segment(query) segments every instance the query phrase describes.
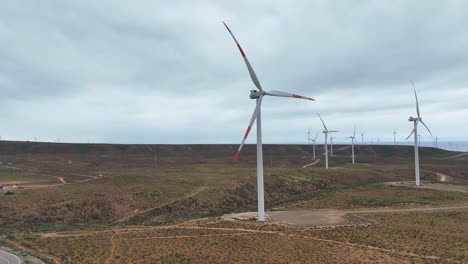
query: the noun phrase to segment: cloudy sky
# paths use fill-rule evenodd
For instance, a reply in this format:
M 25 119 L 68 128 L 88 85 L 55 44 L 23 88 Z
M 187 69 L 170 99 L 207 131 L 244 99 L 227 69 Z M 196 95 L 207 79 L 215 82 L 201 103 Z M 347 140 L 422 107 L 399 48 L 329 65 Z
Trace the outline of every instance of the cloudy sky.
M 408 117 L 415 114 L 414 97 L 410 81 L 414 81 L 419 94 L 422 116 L 434 134 L 443 140 L 468 140 L 468 21 L 466 1 L 154 1 L 58 1 L 1 1 L 0 6 L 0 137 L 12 140 L 32 140 L 36 137 L 42 141 L 132 143 L 240 143 L 255 105 L 248 92 L 254 88 L 240 54 L 221 21 L 226 21 L 239 40 L 265 89 L 292 92 L 315 98 L 316 102 L 285 98 L 266 97 L 263 101 L 262 113 L 264 143 L 290 143 L 305 142 L 305 132 L 310 128 L 313 133 L 321 131 L 321 124 L 315 113 L 321 113 L 329 128 L 344 131 L 336 135 L 338 141 L 352 134 L 353 127 L 366 132 L 366 140 L 392 140 L 394 128 L 400 141 L 413 129 Z M 429 133 L 422 131 L 422 140 L 430 140 Z M 254 132 L 247 142 L 255 142 Z

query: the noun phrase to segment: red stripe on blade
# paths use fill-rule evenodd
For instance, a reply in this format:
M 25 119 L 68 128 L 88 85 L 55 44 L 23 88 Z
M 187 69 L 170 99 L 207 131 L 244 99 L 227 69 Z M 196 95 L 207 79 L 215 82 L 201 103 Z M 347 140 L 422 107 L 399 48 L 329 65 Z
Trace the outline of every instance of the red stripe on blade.
M 242 57 L 245 57 L 245 53 L 244 52 L 239 44 L 237 44 L 238 47 L 241 53 Z
M 240 151 L 237 151 L 234 157 L 233 158 L 232 163 L 236 163 L 237 161 L 237 159 L 240 153 Z
M 245 139 L 247 138 L 249 133 L 251 129 L 251 127 L 249 126 L 246 131 L 246 132 L 244 136 L 244 140 Z
M 293 94 L 293 98 L 302 98 L 302 96 L 297 95 Z

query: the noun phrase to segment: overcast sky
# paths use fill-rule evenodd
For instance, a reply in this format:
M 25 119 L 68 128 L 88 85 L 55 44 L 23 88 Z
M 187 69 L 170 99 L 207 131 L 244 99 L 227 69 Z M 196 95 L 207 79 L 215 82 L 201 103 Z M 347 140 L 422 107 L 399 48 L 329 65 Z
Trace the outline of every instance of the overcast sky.
M 335 135 L 339 141 L 352 134 L 353 127 L 366 132 L 366 140 L 393 140 L 393 129 L 397 130 L 398 140 L 403 140 L 413 129 L 407 117 L 416 115 L 415 102 L 410 80 L 414 81 L 418 92 L 422 117 L 433 133 L 443 140 L 468 140 L 468 22 L 467 1 L 173 1 L 0 1 L 0 137 L 12 140 L 32 140 L 36 137 L 42 141 L 132 143 L 240 143 L 256 103 L 249 98 L 249 91 L 254 88 L 240 54 L 221 21 L 227 23 L 243 47 L 265 90 L 279 90 L 313 97 L 317 102 L 285 98 L 265 97 L 262 107 L 264 143 L 291 143 L 306 142 L 306 131 L 310 128 L 314 134 L 323 130 L 316 114 L 320 112 L 329 128 L 343 131 Z M 422 130 L 422 140 L 431 140 L 428 132 Z M 255 143 L 255 129 L 247 142 Z

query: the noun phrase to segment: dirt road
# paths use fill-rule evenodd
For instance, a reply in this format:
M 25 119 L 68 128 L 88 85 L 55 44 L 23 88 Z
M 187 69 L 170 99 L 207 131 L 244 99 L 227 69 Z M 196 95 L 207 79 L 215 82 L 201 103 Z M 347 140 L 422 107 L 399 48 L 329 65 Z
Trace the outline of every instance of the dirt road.
M 371 213 L 403 212 L 419 212 L 430 211 L 453 210 L 468 209 L 468 205 L 460 205 L 462 206 L 440 207 L 425 207 L 401 209 L 394 209 L 390 208 L 384 209 L 371 209 L 349 210 L 324 209 L 310 210 L 275 211 L 266 213 L 272 223 L 287 224 L 287 225 L 302 226 L 324 227 L 335 226 L 348 225 L 349 223 L 345 217 L 347 214 Z M 232 214 L 222 217 L 227 220 L 246 220 L 254 218 L 257 214 L 257 212 L 245 212 L 247 213 Z
M 321 161 L 319 160 L 321 159 L 318 159 L 312 163 L 308 164 L 303 166 L 302 168 L 304 168 L 315 165 L 316 164 Z
M 45 180 L 37 181 L 10 181 L 0 182 L 0 184 L 5 186 L 20 185 L 24 188 L 14 190 L 17 191 L 21 191 L 33 189 L 44 188 L 54 187 L 73 184 L 77 184 L 84 183 L 89 181 L 98 179 L 98 176 L 78 174 L 69 173 L 65 173 L 61 172 L 60 174 L 63 176 L 59 176 L 50 174 L 42 173 L 35 169 L 29 169 L 17 167 L 0 166 L 0 168 L 6 168 L 11 169 L 20 170 L 32 173 L 39 173 L 43 176 L 48 176 L 57 178 L 60 183 L 44 183 Z M 76 176 L 85 177 L 88 178 L 83 180 L 72 182 L 67 182 L 64 177 L 68 175 L 69 176 Z
M 414 181 L 409 181 L 391 182 L 387 182 L 384 184 L 395 186 L 414 188 L 429 189 L 445 191 L 458 192 L 468 193 L 468 186 L 464 185 L 449 184 L 445 182 L 449 182 L 451 180 L 450 176 L 445 175 L 444 174 L 445 178 L 440 177 L 442 183 L 436 183 L 426 182 L 422 183 L 422 185 L 418 187 L 415 186 Z
M 189 198 L 194 196 L 205 189 L 207 189 L 206 188 L 205 184 L 204 186 L 201 186 L 195 189 L 191 192 L 183 196 L 165 203 L 161 204 L 157 206 L 153 207 L 143 210 L 133 213 L 120 219 L 114 222 L 117 223 L 121 223 L 126 221 L 138 215 L 157 209 L 162 207 L 179 201 L 185 199 Z
M 445 174 L 436 172 L 431 172 L 435 174 L 439 177 L 439 181 L 442 182 L 448 182 L 453 181 L 453 178 Z

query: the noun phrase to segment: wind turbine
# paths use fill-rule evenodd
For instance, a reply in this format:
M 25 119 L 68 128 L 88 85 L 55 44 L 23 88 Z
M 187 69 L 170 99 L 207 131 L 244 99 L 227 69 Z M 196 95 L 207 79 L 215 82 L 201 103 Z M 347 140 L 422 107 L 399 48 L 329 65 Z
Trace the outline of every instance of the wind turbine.
M 258 90 L 250 90 L 250 98 L 256 100 L 256 106 L 249 124 L 241 144 L 238 149 L 233 158 L 233 163 L 235 163 L 246 140 L 253 124 L 256 120 L 257 126 L 257 170 L 258 214 L 257 221 L 263 222 L 267 220 L 265 216 L 264 205 L 264 194 L 263 171 L 263 163 L 261 119 L 261 104 L 263 97 L 267 95 L 271 96 L 286 97 L 311 100 L 315 101 L 314 99 L 294 94 L 277 91 L 268 92 L 263 89 L 254 71 L 243 50 L 234 35 L 224 21 L 223 23 L 235 42 L 247 67 L 250 76 L 254 84 Z
M 327 142 L 328 136 L 329 133 L 340 132 L 338 131 L 332 130 L 328 130 L 323 120 L 319 114 L 317 113 L 322 123 L 324 128 L 323 132 L 325 136 L 325 166 L 328 170 L 328 146 Z
M 313 159 L 316 160 L 316 154 L 315 150 L 316 146 L 316 140 L 318 136 L 318 133 L 317 133 L 314 139 L 311 139 L 313 143 Z
M 337 138 L 335 137 L 330 136 L 330 148 L 331 146 L 330 152 L 330 156 L 333 156 L 333 139 Z
M 415 118 L 411 116 L 408 120 L 409 121 L 414 123 L 414 128 L 410 134 L 406 139 L 407 141 L 414 133 L 414 139 L 415 161 L 415 176 L 416 186 L 420 186 L 420 180 L 419 159 L 419 152 L 418 148 L 419 144 L 418 139 L 418 133 L 417 128 L 419 123 L 421 122 L 430 134 L 432 136 L 431 132 L 427 126 L 422 120 L 420 113 L 417 94 L 413 82 L 411 81 L 414 91 L 416 102 L 417 117 Z
M 309 145 L 311 140 L 310 137 L 310 133 L 311 135 L 310 129 L 310 127 L 308 131 L 308 132 L 305 133 L 309 136 L 307 136 L 308 143 Z
M 354 131 L 352 136 L 346 137 L 349 138 L 350 138 L 352 142 L 352 164 L 355 164 L 354 146 L 355 141 L 357 145 L 358 143 L 355 137 L 356 127 L 354 127 Z
M 363 146 L 364 142 L 364 132 L 359 133 L 361 134 L 361 143 Z
M 393 133 L 394 135 L 394 145 L 396 145 L 396 132 L 397 134 L 396 130 L 396 128 Z

